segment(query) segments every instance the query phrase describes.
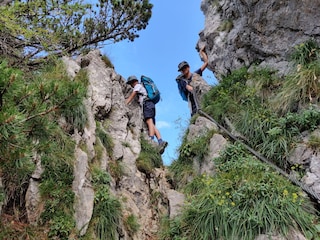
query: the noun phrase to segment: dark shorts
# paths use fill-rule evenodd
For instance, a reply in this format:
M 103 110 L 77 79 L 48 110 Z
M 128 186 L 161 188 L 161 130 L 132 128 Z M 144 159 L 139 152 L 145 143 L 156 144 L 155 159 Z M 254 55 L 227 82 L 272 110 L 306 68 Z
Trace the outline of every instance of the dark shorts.
M 149 101 L 145 101 L 143 104 L 143 112 L 144 120 L 151 118 L 153 119 L 154 125 L 155 123 L 155 113 L 156 115 L 155 104 L 153 102 Z

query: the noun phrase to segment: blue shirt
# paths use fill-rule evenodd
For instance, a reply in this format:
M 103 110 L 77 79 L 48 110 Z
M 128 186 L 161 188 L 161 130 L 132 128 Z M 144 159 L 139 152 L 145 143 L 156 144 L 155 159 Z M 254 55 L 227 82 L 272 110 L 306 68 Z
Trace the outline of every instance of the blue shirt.
M 191 73 L 191 77 L 189 79 L 185 79 L 182 74 L 178 76 L 176 80 L 178 85 L 179 92 L 183 100 L 187 101 L 188 98 L 186 97 L 188 96 L 190 92 L 186 89 L 186 85 L 189 84 L 190 84 L 193 75 Z M 194 72 L 202 76 L 202 74 L 201 67 Z

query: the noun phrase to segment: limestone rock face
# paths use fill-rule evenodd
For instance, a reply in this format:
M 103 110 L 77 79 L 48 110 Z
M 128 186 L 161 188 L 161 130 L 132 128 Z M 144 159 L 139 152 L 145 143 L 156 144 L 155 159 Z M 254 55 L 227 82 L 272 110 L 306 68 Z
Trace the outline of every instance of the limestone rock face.
M 305 1 L 307 0 L 256 0 L 252 1 L 246 0 L 224 0 L 218 1 L 202 0 L 201 4 L 201 8 L 205 16 L 205 27 L 200 34 L 199 46 L 206 45 L 206 49 L 209 59 L 209 69 L 215 72 L 218 79 L 221 75 L 229 72 L 242 66 L 250 66 L 257 63 L 264 67 L 268 67 L 279 70 L 279 74 L 285 74 L 289 68 L 288 59 L 294 46 L 312 38 L 320 42 L 320 2 L 317 0 Z
M 124 221 L 117 229 L 119 239 L 131 239 L 135 240 L 154 239 L 159 229 L 160 215 L 169 213 L 170 209 L 167 192 L 171 188 L 165 178 L 164 169 L 156 169 L 148 176 L 138 170 L 135 164 L 141 150 L 140 138 L 146 132 L 142 116 L 141 107 L 135 102 L 126 107 L 125 100 L 131 89 L 126 83 L 124 79 L 111 68 L 107 68 L 98 49 L 84 56 L 80 56 L 76 60 L 69 58 L 64 58 L 64 62 L 71 77 L 82 67 L 87 71 L 89 82 L 87 97 L 84 102 L 88 113 L 88 122 L 82 132 L 76 131 L 73 137 L 77 144 L 75 151 L 75 160 L 73 189 L 76 195 L 75 212 L 76 228 L 84 235 L 91 220 L 94 206 L 94 192 L 90 179 L 89 164 L 95 159 L 99 161 L 101 170 L 109 172 L 111 162 L 116 162 L 122 166 L 123 172 L 120 177 L 112 179 L 111 192 L 121 202 L 123 219 L 131 215 L 135 216 L 140 226 L 139 231 L 134 234 L 127 230 Z M 95 147 L 100 141 L 97 135 L 97 129 L 106 133 L 113 140 L 112 149 L 103 148 L 98 158 Z M 79 147 L 85 143 L 86 151 Z M 176 211 L 174 204 L 171 211 Z M 155 200 L 153 196 L 158 196 Z
M 123 221 L 117 229 L 118 234 L 117 239 L 128 240 L 148 240 L 155 239 L 160 227 L 161 216 L 168 215 L 172 218 L 178 215 L 185 200 L 185 196 L 171 187 L 166 178 L 166 168 L 157 168 L 147 176 L 136 168 L 136 161 L 141 151 L 140 139 L 146 132 L 146 128 L 143 122 L 141 108 L 137 103 L 133 102 L 129 106 L 125 106 L 125 99 L 132 89 L 125 83 L 125 79 L 111 68 L 107 67 L 101 57 L 100 51 L 96 50 L 75 59 L 66 57 L 62 59 L 65 63 L 68 75 L 72 78 L 82 69 L 87 70 L 89 82 L 87 97 L 84 101 L 88 119 L 85 128 L 81 131 L 76 128 L 72 137 L 76 143 L 74 151 L 74 178 L 72 187 L 76 198 L 74 205 L 76 226 L 82 236 L 86 234 L 92 217 L 94 206 L 94 191 L 91 181 L 90 164 L 98 159 L 100 169 L 110 173 L 110 165 L 114 162 L 118 163 L 124 168 L 121 176 L 117 178 L 113 177 L 111 181 L 111 192 L 123 205 L 122 214 L 124 218 L 130 215 L 135 215 L 140 226 L 138 232 L 132 234 L 126 227 Z M 218 79 L 222 75 L 242 66 L 250 66 L 254 64 L 279 70 L 279 74 L 284 74 L 290 70 L 288 59 L 294 46 L 311 38 L 315 39 L 320 43 L 320 0 L 202 0 L 201 8 L 205 16 L 205 28 L 201 31 L 198 43 L 198 48 L 205 45 L 209 60 L 209 70 L 214 71 Z M 200 116 L 189 126 L 187 139 L 190 141 L 212 130 L 216 131 L 211 138 L 207 155 L 199 162 L 196 156 L 193 160 L 193 166 L 198 174 L 214 174 L 215 168 L 212 159 L 219 156 L 220 151 L 226 146 L 227 141 L 219 131 L 218 127 L 207 119 Z M 319 156 L 307 147 L 307 140 L 298 146 L 292 154 L 291 162 L 308 166 L 307 173 L 303 180 L 318 193 L 320 193 L 320 171 Z M 29 222 L 36 224 L 43 208 L 39 192 L 42 170 L 40 157 L 36 162 L 37 168 L 30 180 L 26 200 L 27 213 Z M 98 153 L 96 146 L 100 144 L 97 134 L 98 129 L 102 131 L 112 138 L 113 144 L 112 149 L 102 148 Z M 211 88 L 200 79 L 194 85 L 197 94 L 200 98 Z M 301 234 L 291 231 L 288 239 L 305 239 Z M 270 239 L 270 236 L 260 235 L 257 240 Z M 67 128 L 65 121 L 61 118 L 60 125 Z M 4 187 L 0 178 L 0 190 Z M 284 239 L 275 235 L 272 239 Z M 0 214 L 1 208 L 4 203 L 0 202 Z M 294 161 L 299 158 L 299 162 Z

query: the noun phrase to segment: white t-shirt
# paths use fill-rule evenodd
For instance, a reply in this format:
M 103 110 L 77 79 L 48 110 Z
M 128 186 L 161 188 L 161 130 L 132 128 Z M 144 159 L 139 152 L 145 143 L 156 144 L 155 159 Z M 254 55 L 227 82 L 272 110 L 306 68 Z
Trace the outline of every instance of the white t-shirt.
M 138 98 L 138 100 L 141 106 L 143 105 L 143 102 L 146 97 L 147 97 L 147 93 L 145 88 L 139 83 L 135 85 L 133 89 L 133 91 L 138 93 L 139 100 Z

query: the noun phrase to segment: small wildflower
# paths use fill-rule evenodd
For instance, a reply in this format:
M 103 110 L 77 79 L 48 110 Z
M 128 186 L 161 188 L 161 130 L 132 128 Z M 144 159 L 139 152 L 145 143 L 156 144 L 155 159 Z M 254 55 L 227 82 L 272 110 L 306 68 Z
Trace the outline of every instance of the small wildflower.
M 230 205 L 235 206 L 235 203 L 233 202 L 230 203 L 232 204 Z
M 292 197 L 294 202 L 296 202 L 297 198 L 298 198 L 298 194 L 296 193 L 292 193 Z
M 286 196 L 288 195 L 288 190 L 285 189 L 283 192 L 283 195 Z

